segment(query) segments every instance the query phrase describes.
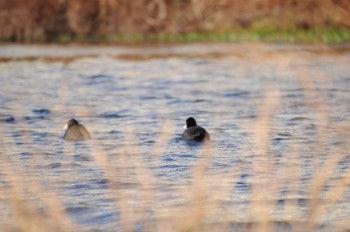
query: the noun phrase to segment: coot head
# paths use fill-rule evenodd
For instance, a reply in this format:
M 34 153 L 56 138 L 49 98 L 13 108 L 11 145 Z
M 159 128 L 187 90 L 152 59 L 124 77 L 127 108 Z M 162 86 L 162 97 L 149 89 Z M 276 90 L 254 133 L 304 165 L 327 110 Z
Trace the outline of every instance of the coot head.
M 188 128 L 192 127 L 197 126 L 196 120 L 192 117 L 188 117 L 190 118 L 187 118 L 186 123 L 186 128 Z
M 87 129 L 75 119 L 73 118 L 66 123 L 64 129 L 66 129 L 64 136 L 64 139 L 68 141 L 74 141 L 91 139 L 91 136 Z
M 69 128 L 70 127 L 74 125 L 79 125 L 79 122 L 75 119 L 73 118 L 69 120 L 66 124 L 63 129 L 64 129 L 64 130 Z

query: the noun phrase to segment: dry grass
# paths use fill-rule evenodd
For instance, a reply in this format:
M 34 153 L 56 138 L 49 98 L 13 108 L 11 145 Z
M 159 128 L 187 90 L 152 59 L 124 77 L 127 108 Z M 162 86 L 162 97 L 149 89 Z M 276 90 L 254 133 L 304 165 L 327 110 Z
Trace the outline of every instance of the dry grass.
M 172 34 L 195 32 L 216 32 L 252 28 L 273 28 L 279 30 L 295 28 L 306 30 L 313 28 L 350 28 L 350 7 L 347 0 L 325 0 L 321 1 L 313 0 L 296 1 L 290 0 L 286 1 L 282 0 L 251 1 L 207 0 L 150 0 L 133 1 L 119 0 L 93 0 L 89 1 L 77 0 L 73 1 L 59 0 L 15 0 L 11 1 L 5 0 L 0 0 L 0 38 L 12 41 L 45 41 L 56 40 L 63 35 L 71 38 L 88 37 L 95 37 L 122 34 L 134 35 L 159 33 Z
M 338 220 L 332 224 L 326 223 L 327 218 L 339 202 L 350 200 L 344 198 L 344 192 L 348 190 L 350 185 L 350 169 L 336 178 L 335 173 L 341 160 L 345 158 L 343 150 L 348 150 L 347 138 L 349 125 L 338 125 L 336 129 L 338 135 L 342 140 L 337 147 L 330 148 L 327 158 L 320 164 L 315 164 L 314 174 L 304 195 L 300 196 L 308 201 L 306 215 L 300 219 L 298 197 L 287 199 L 282 213 L 288 220 L 278 222 L 275 218 L 277 200 L 281 199 L 280 191 L 289 186 L 299 186 L 303 165 L 299 144 L 289 144 L 289 155 L 295 155 L 299 165 L 290 164 L 288 158 L 278 165 L 270 146 L 270 140 L 273 128 L 273 117 L 281 102 L 280 94 L 276 86 L 266 90 L 266 98 L 261 100 L 260 114 L 254 126 L 253 145 L 254 154 L 250 171 L 252 176 L 252 192 L 249 197 L 248 217 L 239 220 L 235 216 L 240 214 L 239 210 L 225 207 L 222 205 L 230 201 L 232 188 L 242 172 L 242 167 L 238 166 L 231 167 L 230 171 L 225 173 L 211 173 L 210 168 L 216 146 L 215 142 L 206 143 L 203 147 L 201 155 L 191 172 L 191 183 L 179 183 L 174 193 L 182 204 L 175 206 L 171 203 L 158 201 L 159 183 L 165 182 L 152 174 L 151 167 L 160 166 L 160 159 L 164 153 L 170 137 L 174 132 L 174 121 L 165 121 L 147 162 L 143 158 L 141 149 L 131 142 L 136 140 L 133 128 L 126 128 L 124 132 L 125 142 L 112 153 L 108 153 L 98 140 L 92 140 L 89 144 L 96 166 L 100 167 L 109 183 L 108 190 L 117 210 L 120 214 L 120 231 L 134 231 L 137 222 L 144 222 L 144 231 L 226 231 L 233 228 L 242 231 L 274 231 L 276 227 L 296 231 L 314 231 L 323 226 L 334 231 L 345 231 L 350 229 L 348 219 Z M 14 166 L 10 160 L 0 159 L 1 177 L 7 182 L 0 190 L 1 201 L 7 206 L 0 213 L 1 218 L 9 218 L 1 221 L 2 225 L 0 231 L 75 231 L 81 229 L 71 221 L 62 204 L 59 191 L 52 180 L 44 176 L 37 178 L 37 166 L 42 160 L 43 156 L 33 156 L 29 169 L 21 170 Z M 297 70 L 302 85 L 307 96 L 309 109 L 313 112 L 318 125 L 322 125 L 317 133 L 317 141 L 321 144 L 328 143 L 327 131 L 323 129 L 330 124 L 328 116 L 328 106 L 318 94 L 306 69 Z M 62 109 L 69 94 L 67 83 L 59 87 L 58 94 L 61 102 L 52 107 L 57 110 Z M 1 136 L 0 141 L 3 148 L 1 154 L 18 149 L 12 139 Z M 116 180 L 122 183 L 134 183 L 136 187 L 134 193 L 128 189 L 119 188 L 114 184 Z M 281 61 L 278 67 L 282 69 L 290 68 L 288 59 Z M 24 144 L 30 144 L 32 137 L 24 132 L 22 138 Z M 69 157 L 74 153 L 72 142 L 64 150 Z M 316 148 L 313 155 L 316 162 L 324 151 Z M 80 108 L 76 114 L 88 115 L 88 110 Z M 323 188 L 332 181 L 331 189 L 326 192 Z M 26 147 L 22 150 L 40 153 L 40 151 L 31 151 L 31 147 Z M 17 125 L 25 132 L 26 125 Z M 301 189 L 289 189 L 295 192 Z M 0 129 L 0 134 L 5 134 Z M 322 81 L 326 81 L 326 77 Z

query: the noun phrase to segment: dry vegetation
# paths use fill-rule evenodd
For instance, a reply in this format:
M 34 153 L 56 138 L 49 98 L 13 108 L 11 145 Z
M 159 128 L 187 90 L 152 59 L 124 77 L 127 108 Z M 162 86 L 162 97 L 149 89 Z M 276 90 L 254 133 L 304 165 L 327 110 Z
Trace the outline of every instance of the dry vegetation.
M 350 5 L 348 0 L 305 0 L 301 1 L 291 0 L 238 1 L 224 0 L 142 0 L 138 1 L 120 0 L 76 0 L 72 1 L 64 0 L 0 0 L 0 38 L 9 41 L 47 41 L 56 40 L 61 36 L 66 36 L 70 38 L 127 34 L 131 35 L 160 33 L 173 34 L 196 32 L 206 32 L 211 33 L 241 29 L 258 28 L 272 28 L 276 30 L 282 30 L 294 28 L 305 30 L 313 28 L 350 28 Z

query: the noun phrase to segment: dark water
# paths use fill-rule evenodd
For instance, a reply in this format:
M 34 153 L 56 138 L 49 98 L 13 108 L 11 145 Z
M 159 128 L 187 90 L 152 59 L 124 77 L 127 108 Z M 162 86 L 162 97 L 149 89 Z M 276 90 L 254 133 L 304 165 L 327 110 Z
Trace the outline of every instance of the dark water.
M 207 129 L 211 135 L 213 148 L 210 159 L 208 175 L 216 178 L 205 180 L 214 186 L 219 185 L 222 176 L 228 194 L 212 194 L 211 198 L 221 201 L 217 215 L 225 223 L 232 224 L 251 221 L 250 202 L 256 192 L 264 191 L 272 206 L 272 221 L 303 221 L 309 212 L 310 201 L 321 196 L 310 196 L 312 182 L 335 156 L 337 161 L 319 193 L 326 203 L 340 179 L 349 175 L 350 158 L 349 147 L 350 98 L 350 52 L 315 46 L 292 46 L 222 45 L 194 45 L 144 48 L 27 46 L 0 46 L 0 121 L 2 142 L 0 178 L 1 189 L 5 189 L 13 181 L 19 185 L 36 183 L 43 188 L 44 195 L 51 189 L 58 194 L 64 209 L 72 220 L 80 227 L 89 230 L 112 230 L 120 227 L 123 213 L 123 197 L 128 200 L 128 208 L 133 212 L 142 211 L 146 217 L 135 219 L 134 230 L 142 231 L 144 224 L 160 218 L 167 207 L 184 207 L 180 192 L 194 181 L 193 172 L 201 164 L 205 145 L 185 142 L 180 139 L 185 119 L 193 115 L 199 124 Z M 344 193 L 320 221 L 320 225 L 343 223 L 350 213 L 350 198 L 349 181 L 345 177 Z M 90 141 L 73 143 L 64 141 L 62 127 L 70 117 L 75 117 L 88 128 L 93 137 Z M 143 182 L 151 177 L 153 201 L 148 206 L 142 199 Z M 4 197 L 1 201 L 2 218 L 11 217 Z M 112 167 L 111 175 L 103 166 L 103 162 L 97 157 L 107 157 Z M 295 217 L 290 216 L 286 208 L 290 200 L 296 209 Z M 256 190 L 262 183 L 268 183 L 277 178 L 279 184 Z M 11 169 L 21 180 L 8 178 L 5 173 Z M 264 124 L 263 115 L 270 113 L 268 123 Z M 267 130 L 266 146 L 258 140 L 264 137 Z M 157 143 L 160 135 L 166 138 L 164 142 Z M 35 194 L 28 193 L 28 199 L 35 198 Z M 142 174 L 143 167 L 149 176 Z

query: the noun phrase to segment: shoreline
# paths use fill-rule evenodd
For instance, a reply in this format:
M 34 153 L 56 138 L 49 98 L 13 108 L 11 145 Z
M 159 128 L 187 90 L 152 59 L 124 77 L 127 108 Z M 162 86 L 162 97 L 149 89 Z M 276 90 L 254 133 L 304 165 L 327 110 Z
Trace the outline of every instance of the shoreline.
M 45 44 L 67 44 L 71 43 L 88 44 L 116 44 L 133 45 L 150 43 L 151 44 L 166 43 L 164 44 L 181 43 L 243 43 L 249 42 L 252 43 L 264 43 L 287 44 L 316 44 L 320 43 L 325 44 L 337 44 L 350 43 L 350 29 L 343 28 L 335 29 L 328 29 L 316 28 L 307 30 L 295 29 L 281 29 L 283 30 L 264 28 L 256 29 L 237 30 L 221 32 L 195 32 L 168 34 L 164 33 L 144 34 L 114 34 L 101 36 L 95 35 L 79 36 L 59 35 L 47 41 L 41 38 L 25 38 L 21 41 L 14 41 L 4 38 L 0 38 L 0 44 L 13 43 L 18 44 L 16 43 L 34 44 L 38 43 Z
M 145 44 L 126 45 L 118 44 L 86 44 L 76 43 L 62 44 L 58 43 L 52 44 L 20 44 L 16 43 L 0 44 L 0 62 L 17 61 L 32 61 L 36 60 L 57 61 L 66 61 L 99 56 L 108 58 L 124 60 L 143 60 L 172 58 L 192 59 L 215 58 L 221 58 L 230 56 L 243 57 L 253 57 L 259 55 L 267 56 L 274 55 L 302 53 L 307 56 L 308 54 L 315 53 L 322 55 L 333 56 L 350 53 L 350 44 L 299 44 L 276 44 L 254 43 L 201 43 Z

